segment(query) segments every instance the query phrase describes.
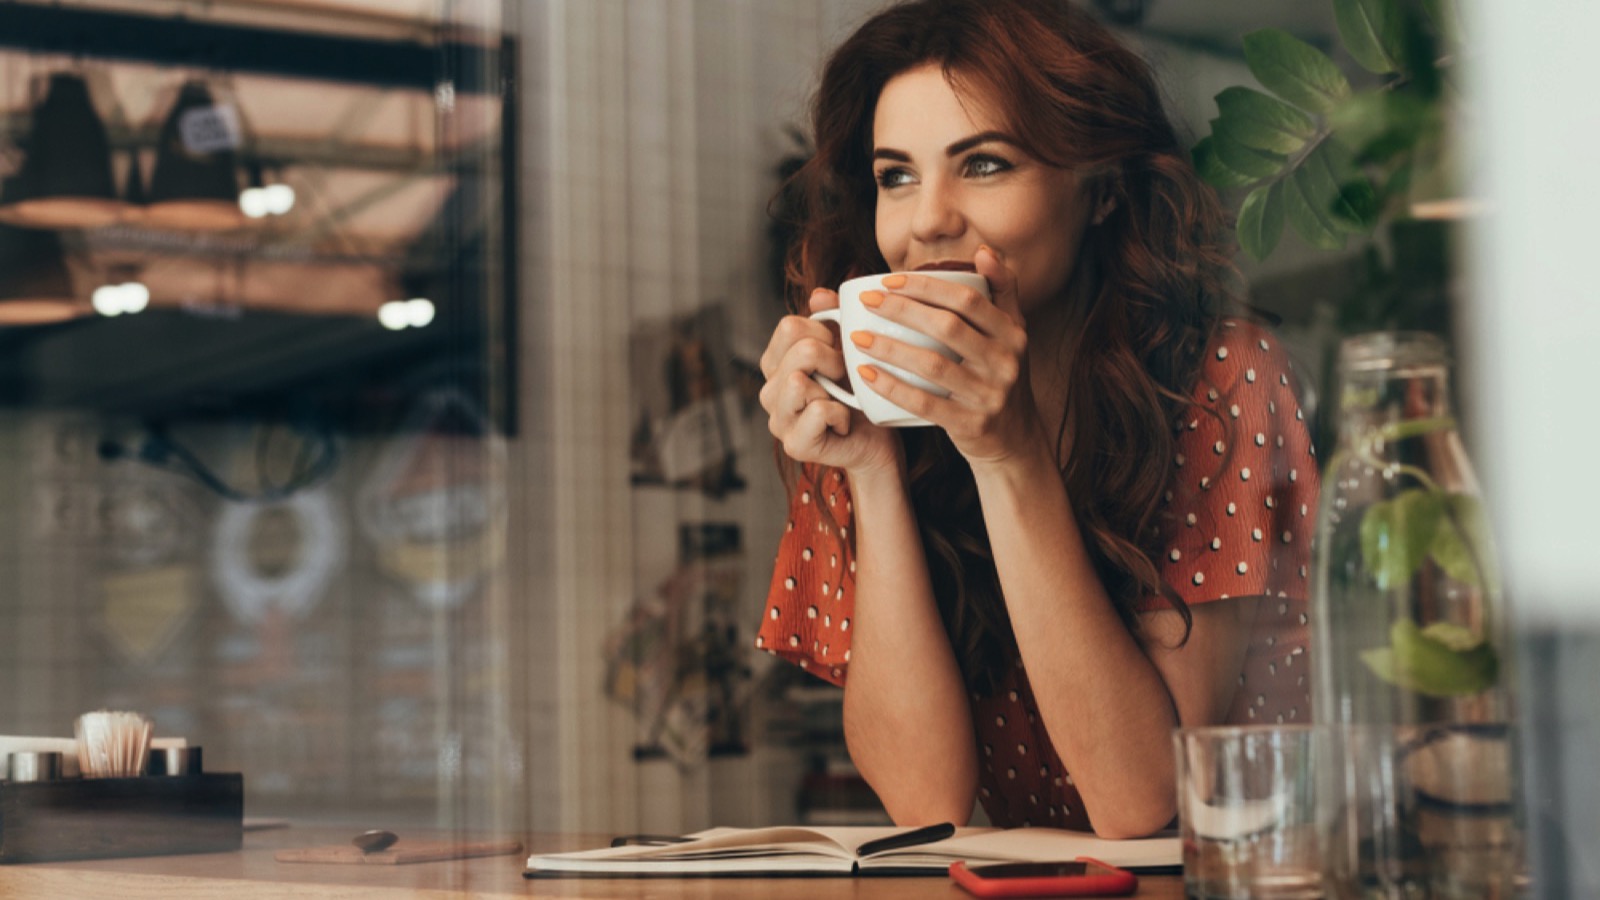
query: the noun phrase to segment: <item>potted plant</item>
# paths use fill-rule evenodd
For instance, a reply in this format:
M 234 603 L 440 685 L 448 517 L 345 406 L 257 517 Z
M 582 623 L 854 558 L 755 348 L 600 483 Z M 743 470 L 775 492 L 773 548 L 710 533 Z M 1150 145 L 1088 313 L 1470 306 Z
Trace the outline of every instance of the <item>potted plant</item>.
M 1503 611 L 1488 526 L 1450 402 L 1444 341 L 1403 329 L 1439 330 L 1448 307 L 1448 222 L 1473 212 L 1460 192 L 1451 124 L 1461 113 L 1458 73 L 1462 32 L 1452 0 L 1333 0 L 1340 42 L 1363 74 L 1358 88 L 1328 54 L 1279 29 L 1263 29 L 1244 36 L 1245 60 L 1260 86 L 1231 86 L 1217 95 L 1218 116 L 1192 153 L 1202 177 L 1238 203 L 1237 236 L 1242 249 L 1257 260 L 1268 258 L 1288 228 L 1313 248 L 1334 251 L 1361 240 L 1364 275 L 1335 318 L 1337 332 L 1356 335 L 1340 348 L 1342 390 L 1337 401 L 1338 442 L 1325 473 L 1312 608 L 1315 719 L 1332 727 L 1340 809 L 1329 847 L 1329 896 L 1489 896 L 1520 876 L 1511 755 L 1511 700 L 1504 657 Z

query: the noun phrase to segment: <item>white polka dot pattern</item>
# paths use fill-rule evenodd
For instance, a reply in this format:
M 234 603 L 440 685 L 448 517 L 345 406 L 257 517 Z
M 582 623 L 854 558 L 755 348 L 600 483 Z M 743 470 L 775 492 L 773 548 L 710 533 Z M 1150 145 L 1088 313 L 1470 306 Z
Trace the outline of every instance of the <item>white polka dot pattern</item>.
M 1163 553 L 1155 558 L 1165 580 L 1190 606 L 1232 597 L 1231 602 L 1251 602 L 1249 598 L 1274 597 L 1278 602 L 1259 605 L 1238 693 L 1228 722 L 1307 718 L 1308 686 L 1296 676 L 1305 671 L 1307 570 L 1318 488 L 1317 469 L 1297 398 L 1292 389 L 1291 366 L 1276 337 L 1247 322 L 1226 322 L 1216 342 L 1230 352 L 1206 365 L 1193 397 L 1202 415 L 1186 414 L 1178 429 L 1179 451 L 1191 455 L 1190 465 L 1173 468 L 1173 497 L 1162 510 Z M 1210 466 L 1195 466 L 1195 448 L 1226 448 L 1209 456 Z M 1165 609 L 1166 601 L 1153 597 L 1145 609 Z

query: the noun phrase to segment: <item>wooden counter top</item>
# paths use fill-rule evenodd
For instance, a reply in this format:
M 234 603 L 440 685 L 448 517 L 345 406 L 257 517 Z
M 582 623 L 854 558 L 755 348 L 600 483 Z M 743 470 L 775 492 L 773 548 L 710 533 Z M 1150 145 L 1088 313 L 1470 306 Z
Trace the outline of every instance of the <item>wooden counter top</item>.
M 345 843 L 361 829 L 295 828 L 246 833 L 242 850 L 224 853 L 0 866 L 0 896 L 8 900 L 62 900 L 66 898 L 113 898 L 117 900 L 277 900 L 459 897 L 598 898 L 609 900 L 828 900 L 832 898 L 871 898 L 875 900 L 972 900 L 946 878 L 844 878 L 524 879 L 521 872 L 529 852 L 558 852 L 606 845 L 606 835 L 538 835 L 523 839 L 524 851 L 515 855 L 403 865 L 361 865 L 278 863 L 272 856 L 279 849 Z M 1138 897 L 1180 899 L 1183 895 L 1181 876 L 1141 876 Z M 452 835 L 406 831 L 405 838 L 444 839 Z

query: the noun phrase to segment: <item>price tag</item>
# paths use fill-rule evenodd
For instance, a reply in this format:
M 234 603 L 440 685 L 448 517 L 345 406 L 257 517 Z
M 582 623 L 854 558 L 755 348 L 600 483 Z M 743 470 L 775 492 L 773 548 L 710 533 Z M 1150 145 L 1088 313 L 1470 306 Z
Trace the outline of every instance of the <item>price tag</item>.
M 228 103 L 204 107 L 198 107 L 184 112 L 179 119 L 179 131 L 185 150 L 193 154 L 206 154 L 233 149 L 239 146 L 241 141 L 241 130 L 237 113 L 234 107 Z

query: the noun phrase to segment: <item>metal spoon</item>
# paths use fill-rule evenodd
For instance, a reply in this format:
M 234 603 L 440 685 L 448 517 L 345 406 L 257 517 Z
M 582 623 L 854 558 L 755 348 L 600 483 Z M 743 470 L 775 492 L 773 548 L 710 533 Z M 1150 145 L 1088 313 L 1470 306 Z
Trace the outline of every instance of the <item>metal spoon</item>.
M 391 846 L 397 842 L 398 836 L 392 832 L 385 830 L 369 830 L 358 835 L 350 842 L 364 853 L 373 853 L 381 851 Z

